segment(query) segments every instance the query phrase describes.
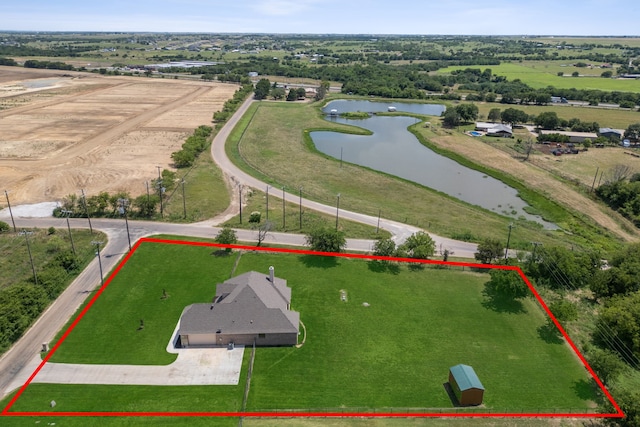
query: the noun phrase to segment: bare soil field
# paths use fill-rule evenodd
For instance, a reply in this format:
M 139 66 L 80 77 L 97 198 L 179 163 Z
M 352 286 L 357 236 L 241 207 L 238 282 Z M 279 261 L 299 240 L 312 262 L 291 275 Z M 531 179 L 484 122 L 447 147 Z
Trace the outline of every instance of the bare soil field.
M 0 181 L 11 194 L 12 204 L 58 201 L 70 193 L 78 193 L 83 187 L 87 194 L 125 190 L 135 196 L 146 192 L 145 182 L 157 176 L 157 167 L 172 168 L 170 154 L 179 148 L 189 134 L 199 125 L 210 125 L 212 116 L 237 89 L 237 85 L 195 81 L 155 79 L 140 77 L 108 77 L 83 73 L 70 73 L 52 70 L 27 70 L 15 67 L 0 67 Z

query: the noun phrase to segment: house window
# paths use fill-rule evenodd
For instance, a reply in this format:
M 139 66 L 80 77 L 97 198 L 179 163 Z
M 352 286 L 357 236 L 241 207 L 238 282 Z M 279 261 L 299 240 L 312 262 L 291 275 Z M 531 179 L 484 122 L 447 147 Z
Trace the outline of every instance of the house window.
M 258 338 L 262 339 L 266 337 L 266 334 L 264 333 L 259 333 L 258 336 Z

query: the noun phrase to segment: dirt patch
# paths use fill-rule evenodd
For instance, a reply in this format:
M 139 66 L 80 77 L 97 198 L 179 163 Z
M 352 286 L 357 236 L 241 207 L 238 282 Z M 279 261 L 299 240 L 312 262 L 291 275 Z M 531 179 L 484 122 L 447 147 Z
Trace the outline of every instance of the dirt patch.
M 62 76 L 63 72 L 36 73 L 15 67 L 3 67 L 2 71 L 10 69 L 10 76 L 2 75 L 0 86 L 43 87 L 41 91 L 2 97 L 0 115 L 0 180 L 11 193 L 13 204 L 59 200 L 71 193 L 77 193 L 83 187 L 89 195 L 102 191 L 127 190 L 134 196 L 145 193 L 145 181 L 157 176 L 157 167 L 171 168 L 170 154 L 179 148 L 189 134 L 199 125 L 210 125 L 213 113 L 221 108 L 237 89 L 236 85 L 194 81 L 151 79 L 139 77 L 105 77 L 77 73 L 68 77 Z

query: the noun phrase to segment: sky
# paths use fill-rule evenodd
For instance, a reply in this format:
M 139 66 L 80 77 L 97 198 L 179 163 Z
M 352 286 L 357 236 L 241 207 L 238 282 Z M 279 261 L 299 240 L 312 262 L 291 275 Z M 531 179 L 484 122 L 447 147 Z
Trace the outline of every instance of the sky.
M 241 33 L 361 34 L 426 34 L 513 35 L 625 35 L 640 35 L 636 0 L 437 0 L 209 0 L 111 0 L 107 1 L 75 0 L 10 0 L 0 2 L 0 31 L 79 31 Z

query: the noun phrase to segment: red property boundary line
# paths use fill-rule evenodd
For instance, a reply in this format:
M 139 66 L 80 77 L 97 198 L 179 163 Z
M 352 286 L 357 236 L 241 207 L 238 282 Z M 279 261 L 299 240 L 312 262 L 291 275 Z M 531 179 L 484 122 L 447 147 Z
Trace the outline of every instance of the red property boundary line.
M 534 287 L 519 267 L 433 260 L 420 260 L 409 258 L 388 257 L 349 253 L 315 252 L 317 251 L 280 248 L 268 248 L 252 246 L 236 245 L 149 238 L 141 238 L 117 266 L 94 296 L 53 347 L 34 372 L 2 411 L 0 416 L 89 416 L 112 417 L 118 416 L 171 417 L 177 416 L 212 417 L 317 417 L 336 418 L 359 417 L 382 418 L 423 418 L 427 417 L 476 418 L 559 418 L 563 417 L 580 418 L 624 418 L 624 413 L 550 310 Z M 426 264 L 491 269 L 511 270 L 517 272 L 583 364 L 615 409 L 615 413 L 499 413 L 361 413 L 321 412 L 219 412 L 9 412 L 10 409 L 63 342 L 143 242 L 169 244 L 237 249 L 242 250 L 351 258 L 371 260 L 385 260 Z

